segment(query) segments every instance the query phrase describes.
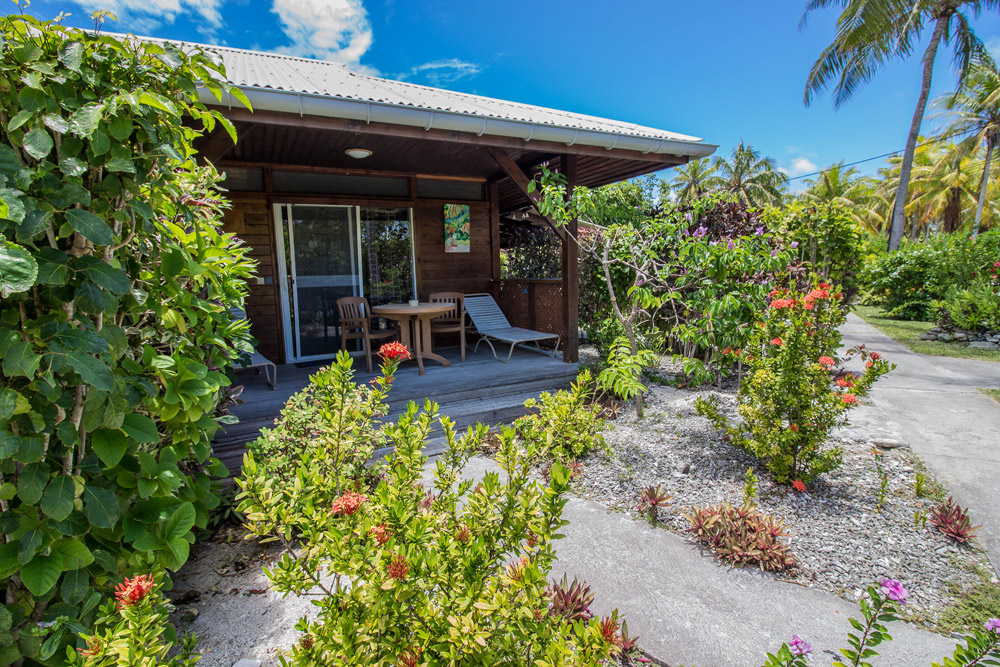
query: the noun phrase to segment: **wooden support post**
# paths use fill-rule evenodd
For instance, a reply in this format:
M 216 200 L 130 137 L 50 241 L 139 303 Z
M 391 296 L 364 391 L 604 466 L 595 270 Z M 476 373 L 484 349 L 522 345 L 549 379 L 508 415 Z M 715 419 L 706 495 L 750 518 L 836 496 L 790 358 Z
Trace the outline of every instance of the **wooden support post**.
M 491 290 L 495 299 L 499 301 L 500 293 L 501 269 L 499 215 L 499 191 L 497 182 L 490 182 L 488 190 L 490 213 L 491 285 Z
M 567 226 L 562 245 L 563 312 L 563 320 L 566 327 L 563 351 L 563 360 L 568 363 L 577 363 L 579 356 L 579 248 L 577 240 L 578 224 L 574 218 Z M 567 196 L 571 196 L 577 180 L 577 156 L 564 154 L 561 158 L 561 169 L 567 180 Z

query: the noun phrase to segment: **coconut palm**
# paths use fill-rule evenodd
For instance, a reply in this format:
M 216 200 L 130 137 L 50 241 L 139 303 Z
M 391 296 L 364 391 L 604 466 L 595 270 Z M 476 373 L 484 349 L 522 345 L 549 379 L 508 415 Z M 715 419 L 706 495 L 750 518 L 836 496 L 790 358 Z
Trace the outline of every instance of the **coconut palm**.
M 989 179 L 992 155 L 1000 140 L 1000 71 L 992 58 L 986 53 L 974 59 L 964 85 L 956 92 L 943 98 L 944 107 L 952 113 L 954 119 L 948 127 L 948 134 L 968 134 L 969 136 L 958 145 L 964 153 L 972 153 L 984 146 L 986 150 L 981 179 L 979 184 L 973 230 L 973 236 L 980 230 Z
M 715 175 L 715 168 L 710 158 L 699 158 L 690 161 L 685 165 L 676 168 L 674 177 L 669 184 L 671 190 L 676 196 L 678 201 L 682 204 L 688 204 L 706 195 L 710 190 L 709 185 L 710 179 Z
M 896 190 L 888 244 L 890 250 L 897 249 L 904 232 L 906 200 L 918 136 L 929 96 L 935 57 L 942 42 L 953 45 L 960 82 L 964 80 L 973 57 L 984 50 L 982 43 L 970 26 L 968 14 L 978 15 L 982 10 L 1000 8 L 1000 0 L 808 0 L 803 18 L 803 22 L 811 11 L 832 6 L 842 8 L 833 42 L 823 51 L 812 67 L 806 83 L 805 104 L 809 104 L 815 94 L 833 85 L 834 104 L 838 107 L 846 102 L 890 60 L 907 58 L 912 54 L 928 26 L 934 25 L 924 54 L 920 95 L 912 119 L 900 167 L 900 179 Z
M 805 180 L 809 187 L 801 196 L 804 200 L 817 204 L 832 204 L 842 206 L 859 225 L 874 231 L 883 225 L 885 202 L 878 192 L 877 188 L 878 182 L 874 179 L 858 176 L 858 170 L 853 167 L 845 167 L 841 161 L 825 169 L 815 178 Z
M 775 161 L 769 157 L 762 157 L 753 146 L 742 141 L 732 150 L 730 160 L 720 157 L 715 158 L 713 165 L 717 174 L 705 180 L 711 189 L 731 193 L 751 205 L 760 206 L 780 204 L 782 197 L 782 191 L 787 181 L 787 176 L 777 170 Z

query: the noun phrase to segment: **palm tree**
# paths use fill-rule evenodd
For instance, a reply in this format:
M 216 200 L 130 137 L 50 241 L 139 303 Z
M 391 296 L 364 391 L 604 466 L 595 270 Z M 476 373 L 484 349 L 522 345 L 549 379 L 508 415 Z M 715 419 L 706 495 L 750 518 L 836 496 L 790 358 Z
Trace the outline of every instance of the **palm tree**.
M 882 66 L 892 59 L 904 59 L 911 55 L 926 27 L 933 23 L 933 30 L 923 56 L 921 90 L 913 115 L 901 164 L 899 182 L 896 190 L 888 243 L 889 250 L 897 249 L 904 232 L 906 199 L 917 140 L 929 96 L 935 57 L 941 43 L 954 44 L 954 58 L 960 72 L 959 82 L 963 82 L 973 56 L 985 49 L 971 27 L 965 9 L 977 15 L 983 10 L 1000 7 L 1000 0 L 808 0 L 802 22 L 811 11 L 832 6 L 843 8 L 837 22 L 837 32 L 832 43 L 824 50 L 812 67 L 806 83 L 805 104 L 810 104 L 813 95 L 825 89 L 836 80 L 833 90 L 834 103 L 837 108 L 849 100 L 861 86 L 871 80 Z
M 977 202 L 977 194 L 975 186 L 975 171 L 978 165 L 974 159 L 951 144 L 943 147 L 920 147 L 917 152 L 923 152 L 926 159 L 914 161 L 907 213 L 913 212 L 913 228 L 910 233 L 914 236 L 917 226 L 930 227 L 937 222 L 941 232 L 954 233 L 963 227 L 963 218 L 967 220 L 967 214 Z
M 709 158 L 699 158 L 690 161 L 685 165 L 678 167 L 675 171 L 674 177 L 670 183 L 670 188 L 681 204 L 689 204 L 707 194 L 710 190 L 708 183 L 715 174 L 716 169 Z
M 806 180 L 810 187 L 800 196 L 806 201 L 816 204 L 833 204 L 844 208 L 859 225 L 874 230 L 882 226 L 883 220 L 884 199 L 877 192 L 877 182 L 873 179 L 858 176 L 858 170 L 853 167 L 844 167 L 841 161 L 825 169 L 815 178 Z
M 732 151 L 730 160 L 720 157 L 715 158 L 713 166 L 717 174 L 705 180 L 710 189 L 731 193 L 752 206 L 760 206 L 780 204 L 782 197 L 782 190 L 787 180 L 787 176 L 777 170 L 775 161 L 769 157 L 763 157 L 752 146 L 741 141 Z
M 958 147 L 965 153 L 977 152 L 981 146 L 985 146 L 986 152 L 979 188 L 973 231 L 974 236 L 981 228 L 984 204 L 986 200 L 992 155 L 1000 140 L 1000 71 L 992 58 L 987 54 L 981 54 L 973 62 L 964 84 L 960 89 L 943 100 L 945 108 L 952 112 L 954 119 L 947 129 L 949 134 L 970 134 Z

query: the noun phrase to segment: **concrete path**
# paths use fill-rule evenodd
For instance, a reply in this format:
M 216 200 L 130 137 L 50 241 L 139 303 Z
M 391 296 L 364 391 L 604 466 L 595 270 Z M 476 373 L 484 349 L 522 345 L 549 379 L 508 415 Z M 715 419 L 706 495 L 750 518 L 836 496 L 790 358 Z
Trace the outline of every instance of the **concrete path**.
M 796 633 L 812 644 L 814 651 L 813 666 L 828 667 L 835 658 L 837 648 L 845 646 L 850 617 L 859 615 L 857 607 L 831 594 L 793 584 L 748 569 L 734 570 L 720 565 L 713 557 L 682 537 L 662 529 L 655 529 L 622 513 L 611 512 L 596 502 L 570 497 L 563 515 L 571 523 L 562 531 L 566 537 L 556 543 L 558 559 L 549 577 L 561 580 L 563 573 L 587 582 L 596 596 L 592 611 L 603 616 L 616 607 L 627 619 L 630 634 L 640 635 L 640 646 L 655 658 L 673 667 L 760 667 L 768 651 L 773 652 Z M 878 667 L 925 667 L 951 653 L 955 642 L 899 621 L 889 628 L 896 641 L 884 646 Z M 462 474 L 468 478 L 479 478 L 487 471 L 497 469 L 494 461 L 478 456 L 473 458 Z
M 1000 363 L 916 354 L 882 333 L 852 313 L 843 329 L 845 345 L 865 344 L 868 349 L 884 355 L 898 367 L 874 386 L 871 396 L 874 405 L 861 407 L 852 413 L 853 429 L 902 441 L 923 459 L 961 506 L 968 507 L 974 524 L 982 524 L 979 537 L 995 568 L 1000 568 L 1000 404 L 976 388 L 1000 388 Z

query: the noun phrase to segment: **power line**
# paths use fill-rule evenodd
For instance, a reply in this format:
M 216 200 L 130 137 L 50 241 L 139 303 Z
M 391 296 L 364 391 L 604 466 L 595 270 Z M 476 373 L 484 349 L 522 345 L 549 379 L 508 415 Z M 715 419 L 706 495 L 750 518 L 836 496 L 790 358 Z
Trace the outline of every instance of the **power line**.
M 788 182 L 821 175 L 835 168 L 841 168 L 854 166 L 876 160 L 892 157 L 903 153 L 905 149 L 900 149 L 895 151 L 871 157 L 845 164 L 841 164 L 826 168 L 816 172 L 788 178 Z M 976 130 L 972 129 L 963 131 L 954 132 L 950 134 L 940 136 L 920 144 L 914 148 L 917 148 L 941 142 L 956 136 L 964 134 L 968 134 Z

